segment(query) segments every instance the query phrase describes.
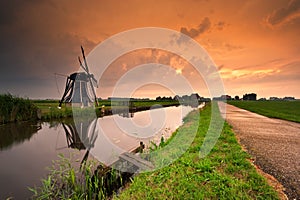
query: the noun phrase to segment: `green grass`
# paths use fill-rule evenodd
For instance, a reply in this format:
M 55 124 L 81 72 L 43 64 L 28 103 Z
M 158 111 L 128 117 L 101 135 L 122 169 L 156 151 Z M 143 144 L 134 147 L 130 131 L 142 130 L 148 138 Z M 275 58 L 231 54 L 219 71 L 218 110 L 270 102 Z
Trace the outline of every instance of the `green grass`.
M 11 122 L 22 121 L 35 120 L 38 118 L 37 115 L 38 108 L 28 99 L 26 99 L 14 96 L 10 94 L 0 94 L 0 124 Z
M 287 120 L 296 122 L 300 122 L 300 101 L 228 101 L 229 104 L 236 106 L 240 108 L 248 110 L 265 116 L 275 118 Z
M 32 102 L 39 108 L 41 115 L 41 119 L 44 120 L 62 119 L 63 118 L 72 117 L 73 115 L 72 111 L 72 107 L 68 107 L 64 105 L 63 105 L 61 109 L 58 108 L 59 102 L 58 100 L 33 100 Z
M 208 156 L 199 159 L 199 151 L 203 142 L 210 123 L 211 107 L 209 104 L 201 113 L 198 131 L 194 140 L 186 152 L 177 160 L 168 166 L 153 172 L 142 173 L 135 177 L 130 185 L 118 196 L 114 196 L 115 199 L 208 199 L 279 199 L 277 193 L 272 187 L 268 185 L 266 179 L 257 173 L 256 169 L 249 161 L 249 155 L 242 150 L 235 137 L 229 125 L 225 123 L 221 134 L 216 144 Z M 180 129 L 182 135 L 189 135 L 191 127 L 198 123 L 194 121 L 197 110 L 187 116 L 185 123 Z M 164 144 L 167 145 L 169 141 Z
M 61 109 L 58 109 L 59 101 L 57 100 L 32 100 L 33 104 L 39 108 L 41 112 L 41 118 L 44 120 L 60 119 L 70 117 L 74 116 L 73 115 L 71 106 L 66 106 L 63 104 Z M 152 106 L 154 105 L 169 106 L 178 105 L 180 104 L 176 101 L 164 101 L 149 100 L 145 101 L 132 101 L 130 105 L 131 106 L 139 108 L 143 108 L 148 109 Z M 111 110 L 112 108 L 117 110 L 120 109 L 125 109 L 129 107 L 127 106 L 121 105 L 120 103 L 116 102 L 112 102 L 108 100 L 103 100 L 99 101 L 99 106 L 95 108 L 96 112 L 97 115 L 100 116 L 100 110 L 103 104 L 105 106 L 105 110 Z

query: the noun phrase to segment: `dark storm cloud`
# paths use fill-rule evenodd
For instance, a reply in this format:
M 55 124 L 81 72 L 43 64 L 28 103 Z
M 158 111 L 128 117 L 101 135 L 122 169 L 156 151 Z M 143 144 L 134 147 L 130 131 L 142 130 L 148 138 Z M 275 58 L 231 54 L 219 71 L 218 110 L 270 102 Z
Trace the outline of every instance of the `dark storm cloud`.
M 44 1 L 26 1 L 26 3 L 20 3 L 12 1 L 1 1 L 1 6 L 0 37 L 0 70 L 1 68 L 0 78 L 1 82 L 0 93 L 4 92 L 15 91 L 15 85 L 22 86 L 23 94 L 30 97 L 37 86 L 36 82 L 28 80 L 45 80 L 45 82 L 53 81 L 54 73 L 69 74 L 79 69 L 77 57 L 81 54 L 80 45 L 83 45 L 87 53 L 97 44 L 75 33 L 69 33 L 61 29 L 63 22 L 47 20 L 46 19 L 52 17 L 42 13 L 51 10 L 49 11 L 59 14 L 54 4 L 51 4 L 51 1 L 44 3 Z M 36 7 L 36 15 L 30 16 L 29 13 Z
M 209 30 L 211 26 L 211 22 L 209 18 L 207 17 L 206 16 L 198 26 L 197 28 L 191 28 L 189 31 L 186 27 L 182 27 L 180 31 L 180 32 L 189 36 L 192 38 L 195 38 Z
M 280 24 L 284 22 L 289 21 L 297 17 L 300 17 L 300 0 L 291 0 L 287 6 L 286 7 L 275 10 L 274 12 L 267 17 L 267 23 L 269 23 L 271 25 L 275 25 Z
M 11 24 L 16 18 L 16 11 L 15 2 L 13 1 L 0 1 L 0 7 L 2 8 L 0 14 L 0 24 L 1 28 L 2 26 Z M 23 2 L 25 1 L 20 1 Z

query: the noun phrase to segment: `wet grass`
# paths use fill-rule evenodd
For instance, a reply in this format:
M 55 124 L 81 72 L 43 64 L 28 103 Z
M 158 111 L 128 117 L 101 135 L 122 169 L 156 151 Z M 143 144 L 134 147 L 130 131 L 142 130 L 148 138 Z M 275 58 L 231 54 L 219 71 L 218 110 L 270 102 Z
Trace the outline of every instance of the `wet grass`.
M 203 142 L 210 123 L 211 107 L 209 104 L 201 113 L 198 131 L 193 142 L 186 152 L 177 160 L 168 166 L 153 172 L 142 173 L 135 177 L 132 182 L 119 196 L 115 195 L 114 199 L 279 199 L 277 193 L 272 187 L 268 185 L 266 179 L 257 173 L 254 167 L 249 161 L 250 157 L 247 153 L 243 151 L 237 141 L 235 136 L 227 122 L 224 126 L 221 134 L 216 144 L 210 153 L 205 158 L 199 158 L 199 151 Z M 192 126 L 197 123 L 193 120 L 197 114 L 195 110 L 187 116 L 185 123 L 181 128 L 181 133 L 188 135 Z M 165 145 L 169 142 L 168 140 Z
M 268 117 L 282 119 L 296 122 L 300 122 L 300 101 L 228 101 L 229 104 L 236 106 L 240 108 L 248 110 Z
M 39 117 L 37 116 L 38 108 L 28 99 L 26 99 L 14 96 L 10 94 L 0 94 L 0 124 L 5 124 L 3 123 L 22 121 L 35 120 Z

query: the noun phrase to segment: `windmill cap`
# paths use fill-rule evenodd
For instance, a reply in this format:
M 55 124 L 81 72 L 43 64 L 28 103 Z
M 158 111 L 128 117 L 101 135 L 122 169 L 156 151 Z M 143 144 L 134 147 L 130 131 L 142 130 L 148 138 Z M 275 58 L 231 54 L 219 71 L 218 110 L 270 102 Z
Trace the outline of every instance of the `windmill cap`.
M 74 73 L 70 75 L 70 79 L 72 80 L 83 81 L 88 81 L 88 77 L 87 73 L 83 72 L 76 72 L 78 73 Z

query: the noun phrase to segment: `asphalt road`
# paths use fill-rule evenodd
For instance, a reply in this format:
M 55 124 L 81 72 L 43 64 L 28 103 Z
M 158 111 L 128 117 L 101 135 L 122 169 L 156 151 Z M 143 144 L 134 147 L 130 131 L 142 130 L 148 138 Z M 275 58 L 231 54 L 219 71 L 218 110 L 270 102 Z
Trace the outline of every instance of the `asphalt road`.
M 275 177 L 285 188 L 285 192 L 289 199 L 300 199 L 300 123 L 296 123 L 283 120 L 275 119 L 270 118 L 235 107 L 227 104 L 226 107 L 226 111 L 219 105 L 222 115 L 226 114 L 226 121 L 232 126 L 235 133 L 241 144 L 254 159 L 254 163 L 265 172 Z M 219 102 L 219 104 L 224 104 L 223 102 Z

